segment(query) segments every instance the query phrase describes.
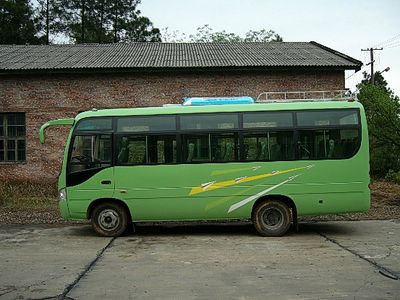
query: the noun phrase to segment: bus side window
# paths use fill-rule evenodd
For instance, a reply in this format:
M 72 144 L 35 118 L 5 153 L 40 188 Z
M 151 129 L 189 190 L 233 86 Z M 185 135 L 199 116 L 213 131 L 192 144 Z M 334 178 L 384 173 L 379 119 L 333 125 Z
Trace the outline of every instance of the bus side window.
M 293 135 L 293 131 L 277 131 L 275 132 L 244 133 L 244 137 L 245 153 L 244 159 L 248 161 L 280 161 L 291 160 L 294 158 Z
M 176 163 L 176 139 L 175 135 L 172 136 L 166 135 L 164 136 L 148 136 L 147 144 L 148 158 L 148 163 L 151 164 Z
M 120 136 L 117 140 L 117 163 L 124 165 L 158 164 L 171 163 L 176 163 L 176 139 L 175 135 L 157 136 L 150 135 L 148 136 Z
M 299 159 L 309 159 L 313 157 L 313 150 L 312 152 L 313 147 L 312 136 L 313 132 L 309 131 L 302 131 L 299 133 L 298 146 L 298 151 Z
M 212 161 L 238 161 L 238 152 L 237 154 L 238 146 L 238 142 L 237 135 L 233 133 L 229 133 L 225 134 L 210 134 L 211 146 L 211 153 Z
M 299 134 L 298 147 L 299 159 L 341 159 L 348 158 L 355 154 L 355 152 L 359 143 L 358 129 L 327 129 L 323 130 L 308 130 L 300 131 Z
M 70 160 L 70 172 L 76 172 L 96 168 L 106 167 L 111 165 L 111 155 L 112 157 L 111 148 L 111 135 L 78 135 L 74 137 L 74 139 Z
M 210 153 L 209 134 L 196 134 L 192 135 L 183 135 L 183 162 L 206 162 L 210 161 Z
M 233 133 L 226 133 L 222 134 L 203 134 L 183 135 L 183 162 L 207 162 L 214 161 L 212 162 L 238 161 L 238 141 L 237 134 Z
M 145 137 L 120 136 L 117 139 L 117 163 L 120 164 L 134 164 L 132 165 L 139 164 L 143 164 L 146 160 L 146 141 Z
M 123 138 L 119 141 L 118 150 L 117 161 L 120 163 L 127 163 L 128 161 L 128 139 L 125 137 L 121 137 Z

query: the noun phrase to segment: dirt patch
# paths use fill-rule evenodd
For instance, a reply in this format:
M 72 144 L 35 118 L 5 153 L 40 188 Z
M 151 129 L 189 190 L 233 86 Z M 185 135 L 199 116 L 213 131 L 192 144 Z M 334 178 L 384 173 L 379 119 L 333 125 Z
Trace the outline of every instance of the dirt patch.
M 395 206 L 399 207 L 400 205 L 400 185 L 384 181 L 376 181 L 371 184 L 372 197 L 374 201 L 375 204 L 383 206 Z
M 371 184 L 372 199 L 371 204 L 371 208 L 368 212 L 362 213 L 343 214 L 337 215 L 326 215 L 315 217 L 302 217 L 301 220 L 329 221 L 334 220 L 375 220 L 396 219 L 400 219 L 400 185 L 395 184 L 383 181 L 376 181 Z M 66 221 L 62 219 L 59 213 L 56 200 L 52 199 L 50 203 L 46 202 L 46 208 L 34 207 L 25 208 L 20 206 L 16 207 L 0 207 L 0 224 L 66 224 L 87 223 L 87 221 L 77 222 L 79 221 Z

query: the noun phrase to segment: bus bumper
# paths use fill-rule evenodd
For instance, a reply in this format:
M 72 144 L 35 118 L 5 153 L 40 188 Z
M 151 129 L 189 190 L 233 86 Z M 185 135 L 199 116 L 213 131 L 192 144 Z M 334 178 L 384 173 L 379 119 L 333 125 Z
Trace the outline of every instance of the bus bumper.
M 71 218 L 70 215 L 70 214 L 67 201 L 60 201 L 59 204 L 60 213 L 63 219 L 67 220 Z

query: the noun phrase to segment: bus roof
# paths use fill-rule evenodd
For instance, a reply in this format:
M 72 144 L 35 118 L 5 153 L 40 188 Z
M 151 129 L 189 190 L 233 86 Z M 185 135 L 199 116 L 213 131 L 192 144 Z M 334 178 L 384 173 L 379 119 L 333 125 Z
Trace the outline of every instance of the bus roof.
M 95 117 L 126 116 L 137 115 L 135 116 L 158 115 L 178 114 L 195 113 L 231 112 L 281 111 L 288 110 L 328 109 L 362 108 L 362 105 L 356 101 L 316 101 L 314 102 L 305 102 L 263 103 L 232 105 L 220 105 L 198 106 L 179 106 L 157 107 L 127 108 L 103 109 L 94 109 L 90 111 L 86 111 L 78 114 L 75 119 L 77 121 L 84 118 Z

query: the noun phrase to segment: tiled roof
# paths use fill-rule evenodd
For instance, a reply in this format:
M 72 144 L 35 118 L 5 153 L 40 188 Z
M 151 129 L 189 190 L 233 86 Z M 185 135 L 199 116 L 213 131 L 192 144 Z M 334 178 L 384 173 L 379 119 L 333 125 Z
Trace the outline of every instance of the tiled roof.
M 315 42 L 280 42 L 258 43 L 148 43 L 137 43 L 58 45 L 0 45 L 0 73 L 6 73 L 15 71 L 24 72 L 38 70 L 72 70 L 109 69 L 141 69 L 202 68 L 289 68 L 297 67 L 316 68 L 359 69 L 363 63 L 350 57 Z

